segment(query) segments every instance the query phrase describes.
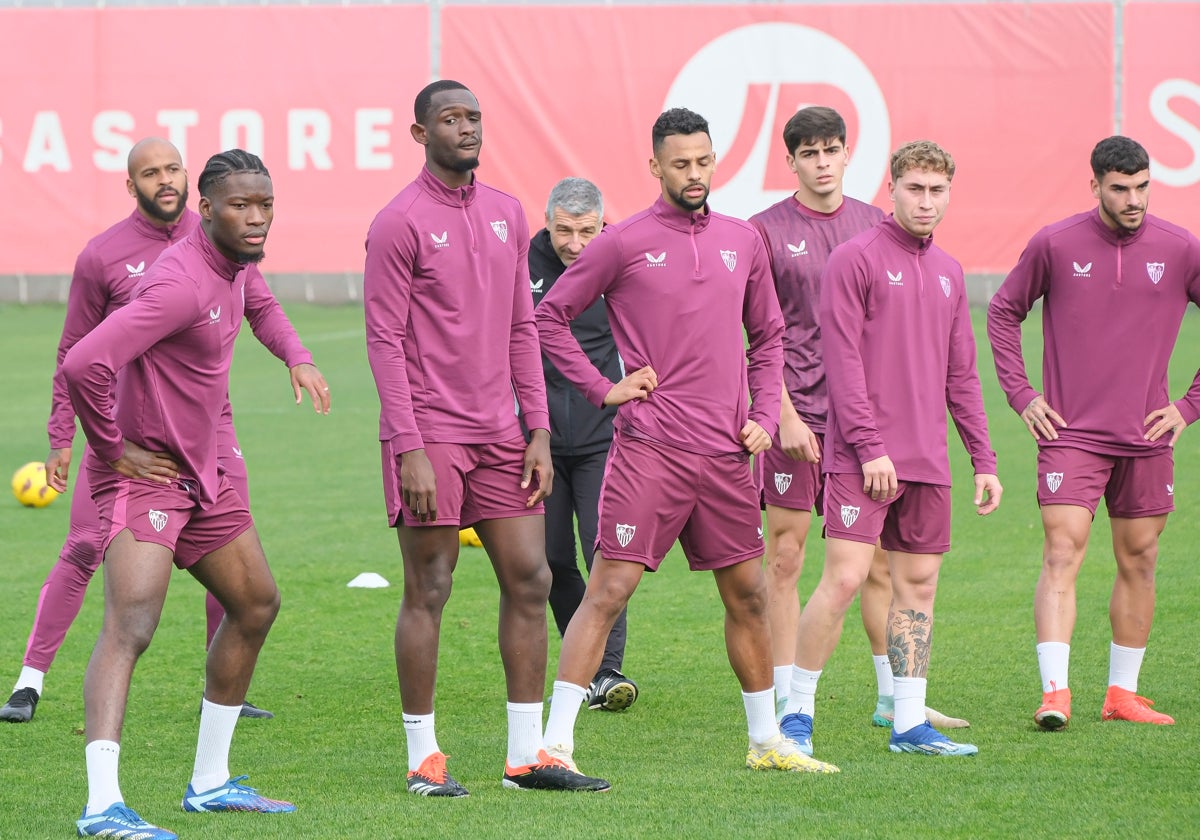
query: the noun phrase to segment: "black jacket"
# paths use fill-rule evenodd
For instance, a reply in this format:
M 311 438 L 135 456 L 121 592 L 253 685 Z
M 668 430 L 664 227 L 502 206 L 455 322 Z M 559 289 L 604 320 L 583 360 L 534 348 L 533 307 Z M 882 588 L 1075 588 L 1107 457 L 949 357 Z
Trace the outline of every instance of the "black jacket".
M 599 409 L 588 402 L 580 391 L 556 369 L 543 353 L 542 357 L 550 418 L 552 454 L 566 456 L 585 455 L 608 450 L 612 440 L 612 425 L 617 407 L 610 406 Z M 624 377 L 623 366 L 616 347 L 604 303 L 601 298 L 571 322 L 571 331 L 588 357 L 600 372 L 615 383 Z M 544 228 L 532 237 L 529 253 L 530 284 L 535 307 L 553 286 L 566 269 L 552 246 L 548 230 Z

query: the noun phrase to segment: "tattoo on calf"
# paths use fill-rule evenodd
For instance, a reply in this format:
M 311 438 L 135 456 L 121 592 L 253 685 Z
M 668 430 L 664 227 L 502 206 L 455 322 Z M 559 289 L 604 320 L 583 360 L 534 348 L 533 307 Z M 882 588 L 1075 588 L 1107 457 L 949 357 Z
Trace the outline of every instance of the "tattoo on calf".
M 912 610 L 903 610 L 892 614 L 888 629 L 887 647 L 889 660 L 893 674 L 897 676 L 924 678 L 928 670 L 931 647 L 932 619 L 930 615 Z

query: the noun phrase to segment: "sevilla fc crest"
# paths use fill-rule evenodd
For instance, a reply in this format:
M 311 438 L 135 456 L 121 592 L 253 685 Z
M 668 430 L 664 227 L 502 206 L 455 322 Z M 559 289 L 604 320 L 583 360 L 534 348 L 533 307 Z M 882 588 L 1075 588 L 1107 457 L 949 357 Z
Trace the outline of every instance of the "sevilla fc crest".
M 860 506 L 855 506 L 843 505 L 840 510 L 841 520 L 846 528 L 850 528 L 856 521 L 861 510 Z
M 636 529 L 636 525 L 622 524 L 615 525 L 615 531 L 618 542 L 622 548 L 627 547 L 635 535 Z
M 774 476 L 775 486 L 777 493 L 782 494 L 786 493 L 792 482 L 793 476 L 792 474 L 775 473 Z
M 943 275 L 939 275 L 939 280 L 941 288 L 945 296 L 949 298 L 951 291 L 951 283 L 950 279 Z
M 492 221 L 491 226 L 494 232 L 501 242 L 507 242 L 508 229 L 506 220 L 501 220 L 497 221 Z
M 737 251 L 721 250 L 720 253 L 725 265 L 730 272 L 734 272 L 737 262 Z
M 1065 473 L 1059 472 L 1046 473 L 1046 484 L 1051 493 L 1055 493 L 1060 488 Z
M 152 509 L 147 513 L 150 523 L 156 532 L 161 532 L 167 524 L 168 518 L 167 514 L 157 510 Z
M 1153 284 L 1157 285 L 1162 278 L 1165 267 L 1165 263 L 1152 263 L 1148 262 L 1146 266 L 1149 276 Z

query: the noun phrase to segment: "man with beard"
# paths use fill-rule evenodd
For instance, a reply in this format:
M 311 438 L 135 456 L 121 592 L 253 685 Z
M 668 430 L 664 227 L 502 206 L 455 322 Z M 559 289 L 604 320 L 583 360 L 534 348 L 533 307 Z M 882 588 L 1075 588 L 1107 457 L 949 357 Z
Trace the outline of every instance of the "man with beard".
M 1109 610 L 1112 635 L 1108 682 L 1100 720 L 1174 724 L 1172 717 L 1149 708 L 1153 702 L 1137 694 L 1139 677 L 1153 619 L 1158 541 L 1174 502 L 1173 448 L 1184 428 L 1200 415 L 1200 373 L 1182 399 L 1171 402 L 1168 386 L 1168 363 L 1189 301 L 1200 304 L 1200 241 L 1186 230 L 1147 214 L 1150 185 L 1149 156 L 1140 143 L 1115 135 L 1097 143 L 1091 155 L 1091 188 L 1099 207 L 1047 226 L 1035 235 L 989 305 L 988 327 L 999 383 L 1038 445 L 1038 498 L 1044 531 L 1043 565 L 1035 590 L 1036 649 L 1044 697 L 1033 718 L 1045 730 L 1065 729 L 1072 713 L 1067 669 L 1076 613 L 1075 583 L 1086 552 L 1092 522 L 1101 495 L 1107 504 L 1116 569 Z M 1043 395 L 1029 383 L 1021 348 L 1021 323 L 1040 297 L 1043 308 Z
M 197 226 L 201 217 L 187 208 L 188 176 L 177 148 L 163 139 L 151 137 L 137 142 L 129 152 L 127 188 L 137 207 L 129 216 L 90 241 L 76 260 L 57 359 L 60 366 L 67 352 L 110 313 L 127 304 L 147 270 L 168 246 L 188 236 Z M 103 558 L 98 516 L 90 491 L 87 469 L 77 470 L 67 539 L 41 590 L 22 668 L 9 700 L 0 710 L 0 720 L 23 723 L 32 720 L 43 691 L 45 676 L 82 605 L 87 586 Z M 257 338 L 290 367 L 296 399 L 300 399 L 301 382 L 319 377 L 306 350 L 258 270 L 248 273 L 246 285 L 246 313 Z M 62 377 L 55 375 L 48 431 L 51 449 L 46 462 L 47 481 L 61 492 L 67 488 L 76 420 Z M 226 401 L 218 434 L 219 467 L 248 504 L 248 476 L 232 420 L 232 410 Z M 215 596 L 206 593 L 207 641 L 210 645 L 225 613 Z M 243 717 L 268 718 L 273 714 L 246 702 L 241 713 Z
M 479 182 L 474 176 L 483 140 L 479 102 L 461 83 L 443 79 L 427 86 L 416 96 L 411 137 L 426 150 L 423 170 L 375 218 L 367 234 L 364 295 L 368 355 L 381 402 L 380 433 L 384 491 L 389 524 L 396 528 L 404 569 L 403 596 L 396 624 L 395 651 L 408 753 L 407 790 L 422 796 L 463 797 L 469 792 L 449 774 L 435 734 L 434 701 L 441 619 L 458 559 L 460 527 L 474 526 L 491 560 L 500 589 L 499 644 L 507 685 L 508 746 L 502 782 L 504 788 L 607 791 L 607 782 L 582 776 L 543 750 L 541 726 L 547 652 L 546 606 L 551 576 L 546 561 L 542 499 L 551 491 L 552 474 L 547 406 L 529 288 L 527 223 L 519 201 Z M 513 396 L 531 439 L 525 443 Z
M 803 754 L 796 743 L 782 736 L 775 720 L 769 626 L 762 564 L 762 521 L 749 458 L 767 449 L 778 424 L 784 323 L 772 284 L 769 259 L 760 236 L 749 223 L 711 212 L 706 204 L 716 160 L 706 119 L 691 111 L 677 107 L 661 114 L 653 126 L 650 172 L 660 183 L 661 196 L 650 208 L 608 228 L 587 247 L 535 310 L 543 351 L 595 406 L 619 405 L 607 471 L 601 491 L 598 544 L 585 596 L 565 635 L 545 738 L 553 755 L 573 762 L 575 721 L 609 633 L 646 571 L 655 571 L 678 538 L 692 570 L 712 571 L 725 611 L 725 637 L 729 661 L 741 686 L 750 739 L 746 762 L 751 769 L 830 773 L 838 769 Z M 596 369 L 570 331 L 570 323 L 603 295 L 622 358 L 634 371 L 615 384 Z
M 147 823 L 125 805 L 118 781 L 119 742 L 133 669 L 155 634 L 173 565 L 187 569 L 227 610 L 209 651 L 194 769 L 181 806 L 186 811 L 294 811 L 290 803 L 267 799 L 228 772 L 230 744 L 257 658 L 279 608 L 279 595 L 246 503 L 219 469 L 216 455 L 234 344 L 242 322 L 246 277 L 257 269 L 273 217 L 273 190 L 268 170 L 255 155 L 233 149 L 211 157 L 199 179 L 201 225 L 163 253 L 138 284 L 130 302 L 107 317 L 67 353 L 60 370 L 89 443 L 86 465 L 100 519 L 105 559 L 105 619 L 84 680 L 88 803 L 76 825 L 80 836 L 133 836 L 169 840 L 176 835 Z M 320 376 L 310 367 L 304 382 L 316 406 L 324 400 Z
M 586 583 L 580 572 L 575 538 L 575 519 L 586 566 L 590 572 L 596 536 L 600 487 L 611 443 L 615 406 L 596 408 L 543 356 L 551 430 L 551 450 L 557 492 L 546 499 L 546 551 L 553 579 L 549 599 L 558 630 L 562 636 L 584 595 Z M 603 199 L 597 186 L 586 179 L 574 177 L 561 180 L 551 191 L 546 208 L 546 227 L 534 235 L 529 249 L 530 287 L 536 305 L 603 227 Z M 620 712 L 637 700 L 638 686 L 622 672 L 627 626 L 626 612 L 622 611 L 605 643 L 604 656 L 587 692 L 588 708 Z M 597 301 L 571 323 L 571 331 L 597 369 L 613 382 L 621 380 L 625 370 L 616 347 L 604 302 Z

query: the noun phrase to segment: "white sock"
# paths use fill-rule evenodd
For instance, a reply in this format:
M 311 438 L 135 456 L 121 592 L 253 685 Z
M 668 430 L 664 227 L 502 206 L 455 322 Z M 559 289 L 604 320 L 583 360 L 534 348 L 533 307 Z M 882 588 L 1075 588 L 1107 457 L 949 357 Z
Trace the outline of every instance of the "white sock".
M 1043 642 L 1036 645 L 1039 668 L 1042 680 L 1044 693 L 1065 689 L 1069 687 L 1068 676 L 1070 645 L 1066 643 L 1056 642 Z
M 579 686 L 568 682 L 556 680 L 553 684 L 552 700 L 545 731 L 544 743 L 549 746 L 558 746 L 569 752 L 573 752 L 574 747 L 573 732 L 575 723 L 587 691 L 586 687 Z
M 1145 648 L 1131 648 L 1118 645 L 1114 642 L 1110 648 L 1110 660 L 1108 684 L 1122 688 L 1135 693 L 1137 692 L 1140 670 L 1145 653 Z
M 901 734 L 921 724 L 926 722 L 925 703 L 927 684 L 926 678 L 893 677 L 895 715 L 893 728 L 896 733 Z
M 123 802 L 118 780 L 118 771 L 120 746 L 116 741 L 96 740 L 86 744 L 85 749 L 88 783 L 88 801 L 85 815 L 93 816 L 106 810 L 115 803 Z
M 233 734 L 241 712 L 241 704 L 234 706 L 219 705 L 203 698 L 196 753 L 191 783 L 192 790 L 197 794 L 219 787 L 229 780 L 228 756 Z
M 793 665 L 789 694 L 785 714 L 801 713 L 811 716 L 815 715 L 815 697 L 818 681 L 822 670 L 810 671 Z
M 774 690 L 776 702 L 782 701 L 786 702 L 789 696 L 792 665 L 774 666 L 773 672 Z
M 419 769 L 423 761 L 429 756 L 440 751 L 435 733 L 435 714 L 432 712 L 427 715 L 414 715 L 406 714 L 402 715 L 406 737 L 408 756 L 408 771 L 414 771 Z
M 749 740 L 755 744 L 764 744 L 780 733 L 775 718 L 773 688 L 757 692 L 742 692 L 748 727 Z
M 889 659 L 887 655 L 872 655 L 872 659 L 874 666 L 877 682 L 877 692 L 880 697 L 888 697 L 892 696 L 894 691 L 893 676 Z
M 38 693 L 39 697 L 42 695 L 45 672 L 33 668 L 28 666 L 23 666 L 18 680 L 13 689 L 14 692 L 22 688 L 32 688 Z
M 534 763 L 538 760 L 538 752 L 543 749 L 542 736 L 542 723 L 543 703 L 521 703 L 507 702 L 508 737 L 507 760 L 509 765 L 514 768 Z

